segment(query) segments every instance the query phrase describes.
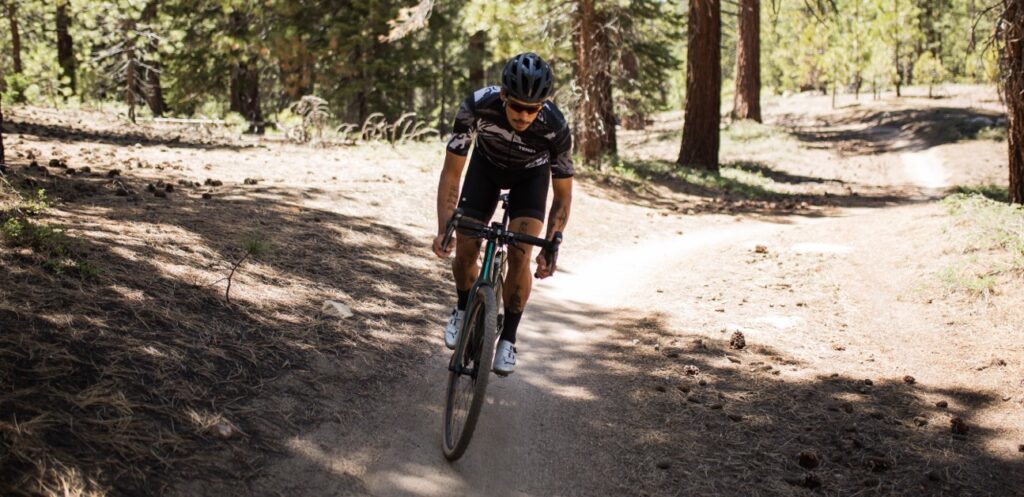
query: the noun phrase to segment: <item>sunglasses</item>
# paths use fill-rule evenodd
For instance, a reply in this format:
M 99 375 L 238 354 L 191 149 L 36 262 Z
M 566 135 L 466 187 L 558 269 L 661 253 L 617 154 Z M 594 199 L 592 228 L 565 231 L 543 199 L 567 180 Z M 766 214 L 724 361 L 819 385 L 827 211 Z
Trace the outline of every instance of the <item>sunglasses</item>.
M 521 104 L 508 99 L 506 99 L 505 102 L 507 106 L 516 112 L 521 113 L 536 114 L 542 109 L 543 105 L 538 105 L 534 106 Z

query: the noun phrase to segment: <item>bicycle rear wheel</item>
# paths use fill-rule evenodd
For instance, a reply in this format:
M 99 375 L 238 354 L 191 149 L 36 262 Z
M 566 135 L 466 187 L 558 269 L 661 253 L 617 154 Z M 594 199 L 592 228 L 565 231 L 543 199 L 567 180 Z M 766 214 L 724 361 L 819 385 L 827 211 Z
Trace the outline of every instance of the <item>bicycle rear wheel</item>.
M 462 456 L 468 446 L 481 411 L 493 359 L 496 336 L 496 323 L 497 305 L 494 290 L 489 286 L 479 286 L 470 310 L 466 315 L 460 338 L 450 362 L 446 404 L 444 415 L 443 447 L 446 458 L 455 460 Z

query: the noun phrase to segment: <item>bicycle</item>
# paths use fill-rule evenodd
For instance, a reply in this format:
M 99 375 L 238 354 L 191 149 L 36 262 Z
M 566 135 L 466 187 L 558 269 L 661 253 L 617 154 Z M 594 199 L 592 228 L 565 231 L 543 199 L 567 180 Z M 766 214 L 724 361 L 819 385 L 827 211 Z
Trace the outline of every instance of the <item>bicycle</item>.
M 482 408 L 500 325 L 498 305 L 505 273 L 507 247 L 524 243 L 540 247 L 553 274 L 562 237 L 561 232 L 556 232 L 550 241 L 509 230 L 508 194 L 502 194 L 500 198 L 504 212 L 502 221 L 487 226 L 465 220 L 461 209 L 456 209 L 447 224 L 442 246 L 447 250 L 456 228 L 487 240 L 481 272 L 471 289 L 466 311 L 455 348 L 448 365 L 449 374 L 444 415 L 443 447 L 446 458 L 453 461 L 462 456 L 469 444 Z

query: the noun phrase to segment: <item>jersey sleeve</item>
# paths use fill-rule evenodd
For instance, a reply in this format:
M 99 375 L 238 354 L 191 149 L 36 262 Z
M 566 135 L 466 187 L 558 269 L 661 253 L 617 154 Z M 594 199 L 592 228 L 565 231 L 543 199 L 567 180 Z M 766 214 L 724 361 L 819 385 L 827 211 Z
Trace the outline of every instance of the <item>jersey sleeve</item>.
M 456 114 L 452 130 L 452 134 L 447 145 L 447 150 L 457 155 L 466 156 L 472 143 L 475 134 L 477 121 L 475 114 L 474 96 L 470 96 L 461 104 Z
M 556 132 L 555 136 L 551 144 L 551 150 L 552 178 L 566 178 L 574 176 L 574 170 L 572 154 L 572 138 L 570 129 L 568 124 L 563 124 L 560 130 Z

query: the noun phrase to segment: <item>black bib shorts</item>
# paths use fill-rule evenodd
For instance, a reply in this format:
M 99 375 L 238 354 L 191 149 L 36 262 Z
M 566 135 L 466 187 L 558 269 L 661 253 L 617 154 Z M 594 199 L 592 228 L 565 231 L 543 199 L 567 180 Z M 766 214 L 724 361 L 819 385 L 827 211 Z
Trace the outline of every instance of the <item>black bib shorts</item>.
M 467 173 L 462 188 L 458 207 L 462 209 L 465 216 L 476 219 L 488 224 L 497 207 L 501 190 L 505 189 L 509 190 L 509 207 L 510 219 L 529 217 L 544 222 L 547 196 L 551 175 L 550 164 L 517 171 L 511 171 L 495 165 L 482 153 L 473 151 Z

